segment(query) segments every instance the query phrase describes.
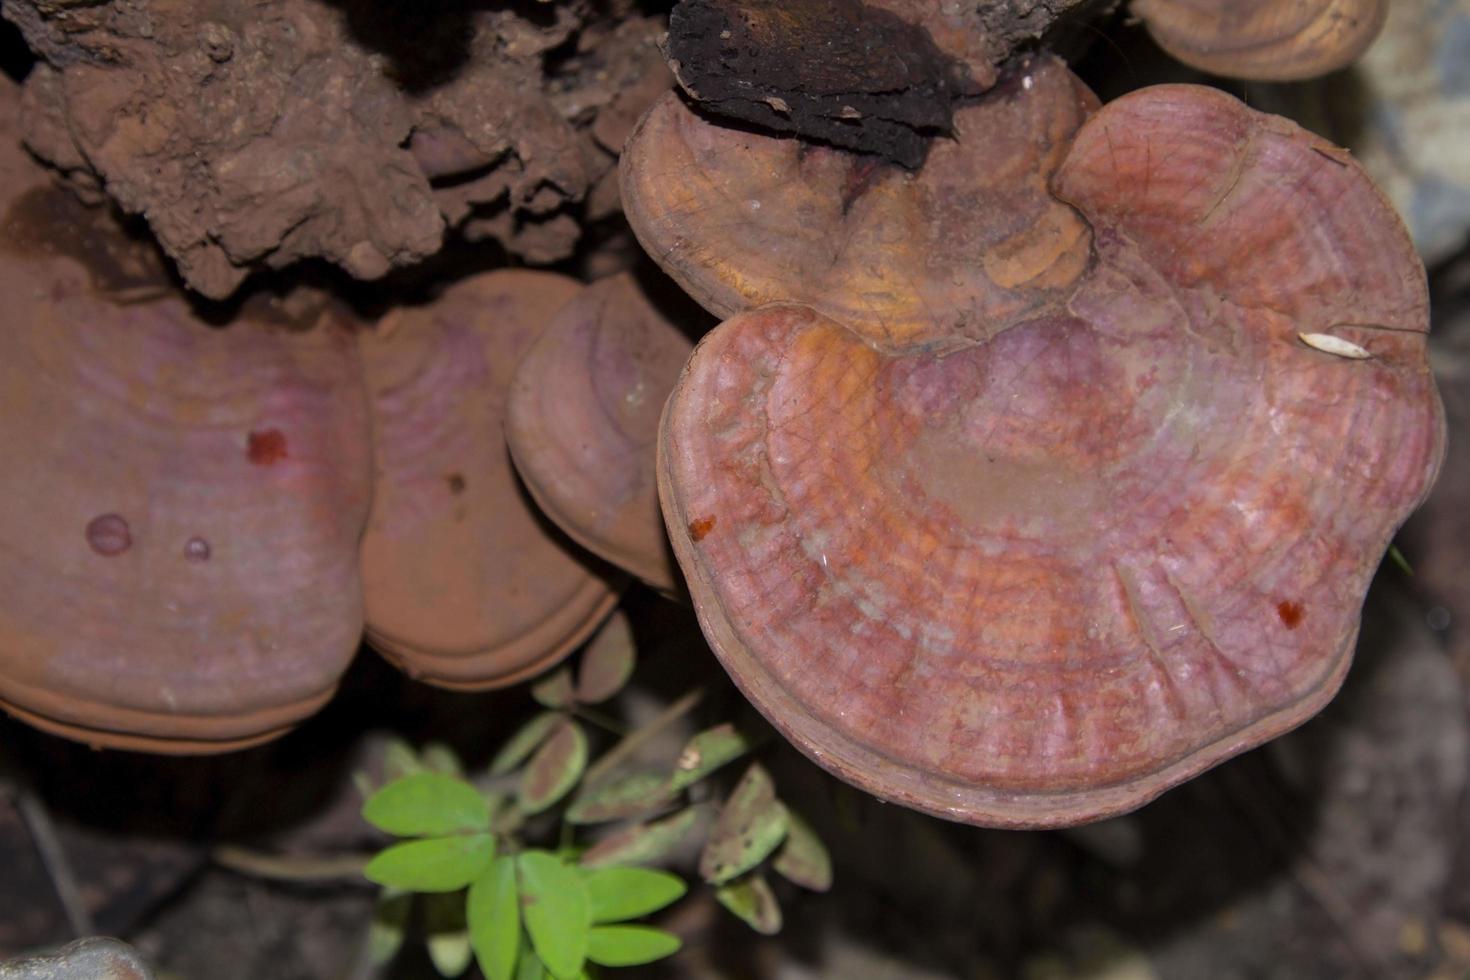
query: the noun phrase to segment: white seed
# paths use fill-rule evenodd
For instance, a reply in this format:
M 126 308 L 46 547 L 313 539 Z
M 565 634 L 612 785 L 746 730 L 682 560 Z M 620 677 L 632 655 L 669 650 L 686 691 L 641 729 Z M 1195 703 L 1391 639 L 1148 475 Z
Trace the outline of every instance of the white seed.
M 1303 343 L 1317 350 L 1337 356 L 1352 359 L 1370 359 L 1373 355 L 1367 349 L 1351 341 L 1327 333 L 1298 333 L 1299 337 Z

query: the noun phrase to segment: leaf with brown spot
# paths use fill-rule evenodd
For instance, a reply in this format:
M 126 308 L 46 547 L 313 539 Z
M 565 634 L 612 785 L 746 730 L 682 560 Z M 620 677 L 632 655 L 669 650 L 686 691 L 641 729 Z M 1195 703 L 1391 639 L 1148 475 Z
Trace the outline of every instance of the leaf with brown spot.
M 749 871 L 773 852 L 787 835 L 788 819 L 786 808 L 776 797 L 770 775 L 758 764 L 753 763 L 732 792 L 713 828 L 701 855 L 699 869 L 702 876 L 712 884 L 722 884 Z
M 758 873 L 726 884 L 716 890 L 715 897 L 728 910 L 744 921 L 754 930 L 765 935 L 775 935 L 781 930 L 782 916 L 778 901 L 765 878 Z
M 566 819 L 572 823 L 587 824 L 616 820 L 645 814 L 669 802 L 675 795 L 668 778 L 661 774 L 650 772 L 636 772 L 602 783 L 589 791 L 579 795 L 567 810 Z
M 829 852 L 813 828 L 802 818 L 788 810 L 788 827 L 786 839 L 772 865 L 773 869 L 791 882 L 813 891 L 822 892 L 829 890 L 832 882 L 832 866 Z
M 582 854 L 579 863 L 586 868 L 597 868 L 618 865 L 657 863 L 670 855 L 688 835 L 698 821 L 699 809 L 691 806 L 668 817 L 627 827 L 599 841 Z
M 549 736 L 563 716 L 559 712 L 547 711 L 534 716 L 511 736 L 493 758 L 489 769 L 490 775 L 500 775 L 515 769 Z
M 752 746 L 752 740 L 734 728 L 733 724 L 725 723 L 696 734 L 684 747 L 677 761 L 672 778 L 673 790 L 680 790 L 702 779 L 722 766 L 746 753 Z
M 594 704 L 607 700 L 617 694 L 626 684 L 632 675 L 636 661 L 636 649 L 630 623 L 623 611 L 617 611 L 607 621 L 588 645 L 580 661 L 575 692 L 576 701 L 586 704 Z
M 570 669 L 563 666 L 537 682 L 531 689 L 532 696 L 537 702 L 550 709 L 559 709 L 571 707 L 577 701 Z
M 557 802 L 573 788 L 585 770 L 588 748 L 585 734 L 575 722 L 566 719 L 553 733 L 532 757 L 521 777 L 517 798 L 520 809 L 529 815 L 540 812 Z

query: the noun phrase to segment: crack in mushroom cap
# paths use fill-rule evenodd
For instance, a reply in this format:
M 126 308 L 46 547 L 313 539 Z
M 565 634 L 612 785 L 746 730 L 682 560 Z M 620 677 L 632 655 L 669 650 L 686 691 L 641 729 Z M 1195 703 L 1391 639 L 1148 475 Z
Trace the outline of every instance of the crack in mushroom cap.
M 882 797 L 953 819 L 1014 828 L 1066 825 L 1122 812 L 1310 717 L 1332 697 L 1350 663 L 1364 592 L 1392 533 L 1430 487 L 1443 453 L 1443 416 L 1426 361 L 1427 299 L 1423 270 L 1397 217 L 1350 157 L 1296 127 L 1206 88 L 1164 85 L 1110 103 L 1077 132 L 1052 183 L 1086 223 L 1089 259 L 1059 300 L 970 305 L 1010 311 L 991 321 L 937 306 L 932 323 L 894 337 L 819 311 L 801 270 L 759 298 L 792 301 L 734 315 L 701 342 L 666 407 L 659 445 L 660 492 L 667 524 L 707 638 L 738 684 L 787 736 L 826 768 Z M 724 246 L 753 236 L 685 206 L 682 217 L 639 229 L 655 256 L 694 257 L 733 279 L 763 259 Z M 796 195 L 788 171 L 749 164 L 781 155 L 745 133 L 704 132 L 702 160 L 741 175 L 728 196 L 765 205 Z M 1328 332 L 1368 348 L 1370 360 L 1342 359 L 1300 343 L 1302 332 Z M 891 247 L 900 260 L 933 247 L 933 224 L 915 220 Z M 1037 83 L 1001 94 L 1000 100 L 1056 99 L 1066 88 Z M 841 197 L 844 185 L 837 168 L 804 195 Z M 1008 131 L 975 120 L 971 138 L 1004 142 Z M 1046 116 L 985 103 L 1000 120 Z M 977 224 L 1008 223 L 1009 215 L 974 212 Z M 718 186 L 723 178 L 701 173 L 690 186 Z M 946 329 L 961 333 L 959 344 L 934 340 Z
M 0 173 L 7 254 L 0 256 L 0 289 L 7 298 L 7 322 L 0 338 L 0 487 L 0 698 L 6 710 L 37 726 L 91 744 L 171 753 L 224 751 L 273 738 L 328 700 L 358 645 L 362 623 L 357 547 L 371 492 L 367 414 L 354 340 L 331 318 L 304 332 L 273 331 L 248 315 L 222 329 L 208 327 L 177 299 L 126 302 L 104 289 L 104 281 L 124 282 L 137 297 L 167 292 L 162 279 L 144 289 L 135 252 L 104 212 L 80 208 L 25 156 L 16 142 L 13 91 L 0 112 Z M 66 242 L 83 244 L 84 254 L 72 255 Z
M 361 341 L 374 419 L 377 473 L 372 512 L 362 546 L 368 640 L 374 647 L 414 676 L 440 686 L 471 689 L 507 686 L 544 670 L 584 641 L 617 603 L 617 589 L 540 515 L 517 481 L 504 440 L 502 425 L 514 368 L 559 309 L 583 288 L 575 279 L 550 273 L 510 270 L 479 275 L 454 285 L 429 306 L 395 310 Z
M 1174 58 L 1202 71 L 1235 78 L 1266 81 L 1291 81 L 1316 77 L 1349 66 L 1365 51 L 1381 31 L 1387 15 L 1389 0 L 1133 0 L 1131 11 L 1143 20 L 1153 39 Z
M 623 273 L 590 285 L 558 312 L 517 368 L 507 409 L 506 438 L 517 468 L 538 506 L 580 545 L 668 594 L 677 590 L 679 581 L 659 510 L 654 464 L 658 423 L 664 403 L 693 347 L 689 339 L 657 310 L 631 275 Z

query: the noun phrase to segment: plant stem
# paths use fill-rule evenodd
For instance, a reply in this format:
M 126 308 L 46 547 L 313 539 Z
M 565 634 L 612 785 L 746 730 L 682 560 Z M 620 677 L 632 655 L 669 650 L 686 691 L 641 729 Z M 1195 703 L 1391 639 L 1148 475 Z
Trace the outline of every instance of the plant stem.
M 368 855 L 314 856 L 277 855 L 262 853 L 234 845 L 220 845 L 213 850 L 211 857 L 218 864 L 225 868 L 259 878 L 278 881 L 321 882 L 352 880 L 366 883 L 361 871 L 369 859 Z
M 625 737 L 628 733 L 626 727 L 610 716 L 594 709 L 583 706 L 577 706 L 571 711 L 574 716 L 618 737 Z
M 703 688 L 696 688 L 677 699 L 646 725 L 632 731 L 588 768 L 583 779 L 584 788 L 592 786 L 607 776 L 645 744 L 665 729 L 691 711 L 702 699 L 705 693 Z
M 92 935 L 95 931 L 89 911 L 81 897 L 76 878 L 55 827 L 43 802 L 29 785 L 21 783 L 14 788 L 14 803 L 30 833 L 35 847 L 50 878 L 74 934 L 78 938 Z

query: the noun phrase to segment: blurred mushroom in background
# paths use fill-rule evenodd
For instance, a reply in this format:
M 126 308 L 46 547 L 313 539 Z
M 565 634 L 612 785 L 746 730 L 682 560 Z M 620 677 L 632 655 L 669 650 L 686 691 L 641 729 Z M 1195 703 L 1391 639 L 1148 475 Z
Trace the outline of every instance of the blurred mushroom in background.
M 1132 0 L 1131 11 L 1142 20 L 1157 43 L 1177 59 L 1200 70 L 1231 78 L 1284 81 L 1317 77 L 1345 67 L 1361 56 L 1380 32 L 1390 5 L 1389 0 Z

